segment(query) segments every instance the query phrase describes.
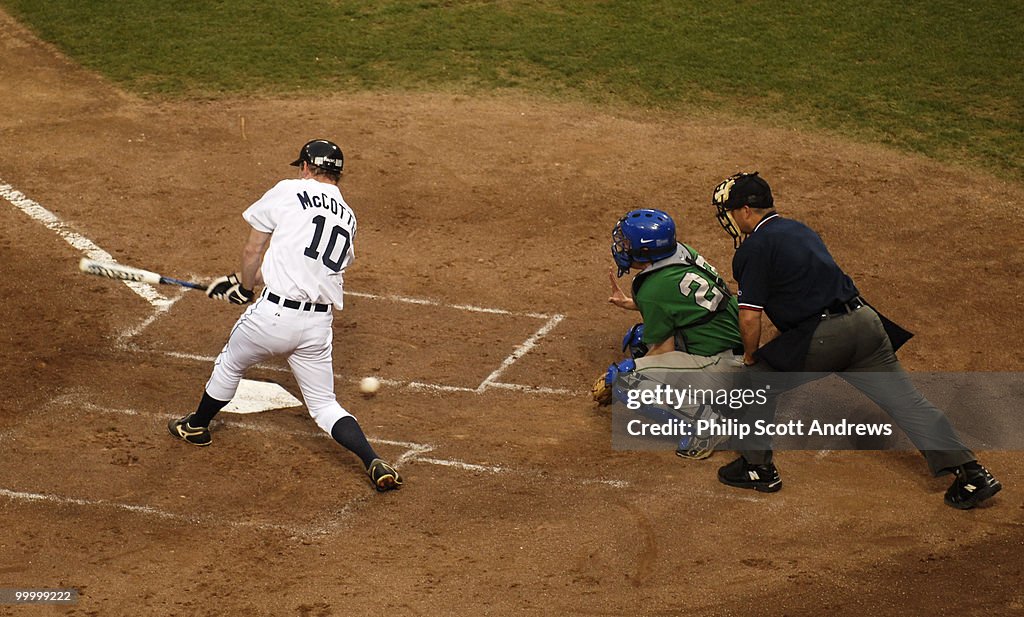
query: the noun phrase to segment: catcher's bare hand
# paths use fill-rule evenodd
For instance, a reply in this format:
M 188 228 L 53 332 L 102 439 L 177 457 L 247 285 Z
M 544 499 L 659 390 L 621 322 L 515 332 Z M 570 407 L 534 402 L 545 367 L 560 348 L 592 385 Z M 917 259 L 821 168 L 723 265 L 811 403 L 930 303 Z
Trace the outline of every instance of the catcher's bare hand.
M 616 274 L 616 269 L 613 267 L 609 267 L 609 274 L 612 290 L 611 296 L 609 297 L 608 301 L 618 307 L 628 310 L 638 310 L 635 301 L 624 293 L 619 285 Z

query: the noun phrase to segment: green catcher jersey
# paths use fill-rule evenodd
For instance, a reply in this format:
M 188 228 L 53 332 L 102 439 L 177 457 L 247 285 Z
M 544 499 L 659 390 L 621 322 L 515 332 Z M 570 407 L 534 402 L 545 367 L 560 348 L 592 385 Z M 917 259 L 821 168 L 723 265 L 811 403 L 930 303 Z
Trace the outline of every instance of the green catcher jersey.
M 677 349 L 696 355 L 709 356 L 742 346 L 738 325 L 738 307 L 736 298 L 727 289 L 715 270 L 691 247 L 680 244 L 673 256 L 659 261 L 635 276 L 633 283 L 633 297 L 643 317 L 644 328 L 643 343 L 653 346 L 673 337 L 677 339 Z

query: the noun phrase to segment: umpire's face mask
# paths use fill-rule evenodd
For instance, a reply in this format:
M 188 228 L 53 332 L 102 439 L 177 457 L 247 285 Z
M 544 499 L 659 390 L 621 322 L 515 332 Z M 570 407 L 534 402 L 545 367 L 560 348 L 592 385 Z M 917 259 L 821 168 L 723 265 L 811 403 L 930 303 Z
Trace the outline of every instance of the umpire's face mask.
M 740 232 L 740 228 L 733 216 L 732 212 L 719 205 L 717 208 L 716 218 L 722 227 L 734 240 L 734 249 L 738 249 L 747 235 Z

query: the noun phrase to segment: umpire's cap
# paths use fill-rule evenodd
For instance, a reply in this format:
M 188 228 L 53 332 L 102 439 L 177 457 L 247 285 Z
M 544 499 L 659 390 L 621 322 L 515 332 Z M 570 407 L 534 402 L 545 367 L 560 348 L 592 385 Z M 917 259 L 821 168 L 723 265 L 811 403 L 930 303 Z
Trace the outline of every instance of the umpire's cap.
M 713 194 L 713 204 L 724 210 L 733 210 L 748 205 L 753 208 L 760 209 L 773 208 L 773 198 L 769 184 L 754 171 L 750 173 L 739 173 L 727 179 L 718 185 Z
M 343 168 L 344 158 L 342 151 L 336 144 L 328 140 L 318 139 L 307 142 L 302 148 L 297 160 L 291 163 L 292 166 L 300 166 L 303 161 L 311 165 L 330 172 L 341 172 Z

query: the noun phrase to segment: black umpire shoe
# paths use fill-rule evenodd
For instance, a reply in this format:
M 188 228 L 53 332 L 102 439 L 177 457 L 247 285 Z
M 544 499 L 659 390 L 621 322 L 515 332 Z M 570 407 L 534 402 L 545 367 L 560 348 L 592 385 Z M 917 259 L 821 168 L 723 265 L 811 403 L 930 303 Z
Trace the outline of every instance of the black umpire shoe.
M 955 471 L 956 477 L 952 484 L 945 494 L 945 503 L 952 507 L 963 510 L 971 509 L 993 496 L 1001 490 L 1002 486 L 1000 482 L 994 478 L 988 470 L 982 466 L 975 463 L 974 465 L 958 467 Z
M 193 414 L 190 414 L 182 418 L 169 420 L 168 428 L 171 435 L 197 446 L 207 446 L 211 444 L 212 440 L 210 432 L 208 427 L 194 426 L 190 424 Z
M 723 483 L 733 487 L 754 489 L 759 492 L 771 493 L 779 491 L 782 487 L 781 477 L 775 465 L 771 463 L 760 465 L 750 464 L 741 456 L 718 470 L 718 479 Z

